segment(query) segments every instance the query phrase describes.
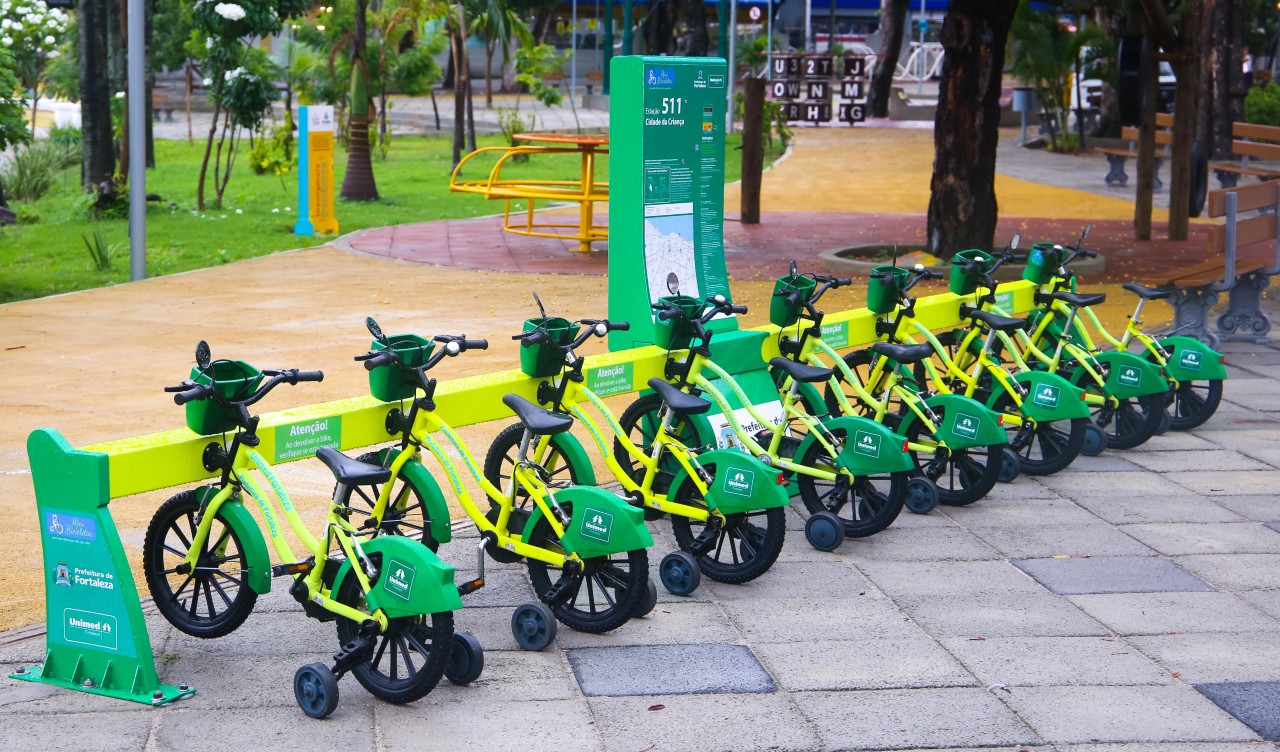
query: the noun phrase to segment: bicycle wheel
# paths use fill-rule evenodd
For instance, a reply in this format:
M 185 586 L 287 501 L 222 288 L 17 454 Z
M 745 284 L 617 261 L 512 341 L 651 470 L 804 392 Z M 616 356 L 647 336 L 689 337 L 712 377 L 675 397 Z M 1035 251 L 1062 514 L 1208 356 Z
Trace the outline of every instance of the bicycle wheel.
M 504 493 L 508 491 L 520 444 L 524 434 L 524 424 L 516 423 L 503 429 L 494 440 L 486 453 L 483 471 L 486 478 Z M 576 485 L 581 477 L 587 474 L 587 469 L 576 466 L 561 446 L 559 436 L 554 436 L 539 464 L 546 473 L 544 480 L 549 488 L 553 490 Z M 530 497 L 523 489 L 516 488 L 515 508 L 522 508 Z M 535 443 L 539 437 L 534 437 Z M 530 455 L 533 449 L 531 444 Z
M 226 635 L 240 626 L 252 611 L 258 594 L 247 585 L 248 561 L 239 537 L 225 522 L 220 511 L 214 519 L 193 571 L 181 574 L 178 569 L 191 549 L 197 526 L 196 518 L 200 508 L 195 491 L 188 490 L 169 498 L 157 511 L 148 525 L 143 548 L 143 565 L 147 584 L 158 610 L 174 626 L 184 633 L 200 638 L 213 638 Z
M 453 641 L 453 612 L 442 612 L 434 614 L 390 619 L 386 631 L 375 636 L 375 644 L 370 657 L 352 667 L 351 672 L 366 690 L 382 701 L 399 704 L 416 701 L 431 692 L 443 676 L 452 651 Z M 365 613 L 370 611 L 357 577 L 350 573 L 339 585 L 335 600 Z M 336 620 L 339 643 L 345 645 L 360 636 L 360 624 L 339 615 Z M 374 553 L 369 556 L 383 577 L 380 554 Z
M 641 397 L 626 408 L 619 420 L 619 426 L 632 443 L 646 455 L 651 456 L 654 440 L 661 425 L 658 415 L 663 400 L 656 394 L 649 394 Z M 614 454 L 619 464 L 636 483 L 642 483 L 645 469 L 626 449 L 616 436 L 614 442 Z M 658 474 L 654 481 L 653 490 L 658 493 L 665 493 L 680 466 L 676 459 L 667 453 L 660 462 Z M 691 425 L 677 416 L 669 429 L 669 434 L 691 449 L 696 449 L 700 444 Z
M 703 574 L 716 581 L 733 584 L 741 584 L 759 577 L 773 565 L 782 549 L 785 536 L 785 510 L 781 507 L 727 515 L 726 523 L 707 552 L 697 557 L 698 566 Z M 708 523 L 672 514 L 671 519 L 674 536 L 680 549 L 692 553 L 694 541 Z M 693 482 L 682 485 L 674 500 L 678 503 L 706 508 L 705 501 Z
M 552 609 L 559 621 L 578 631 L 600 633 L 616 629 L 632 617 L 643 602 L 648 578 L 648 560 L 645 548 L 617 554 L 584 559 L 584 569 L 567 600 Z M 531 585 L 540 597 L 547 593 L 560 576 L 561 568 L 530 558 L 527 562 Z M 557 552 L 563 551 L 559 541 L 546 517 L 539 517 L 530 539 L 533 544 Z M 569 504 L 561 504 L 569 512 Z
M 1167 400 L 1166 394 L 1152 394 L 1120 400 L 1116 406 L 1104 405 L 1091 406 L 1092 421 L 1107 435 L 1107 447 L 1115 449 L 1131 449 L 1144 443 L 1158 432 L 1166 408 Z
M 1070 465 L 1079 454 L 1084 444 L 1086 427 L 1090 419 L 1081 417 L 1069 420 L 1036 423 L 1034 430 L 1028 433 L 1023 433 L 1023 427 L 1006 424 L 1010 439 L 1010 447 L 1019 457 L 1021 471 L 1029 475 L 1049 475 L 1060 471 Z M 993 407 L 996 411 L 1009 414 L 1020 414 L 1019 408 L 1007 391 L 1002 390 Z
M 1190 430 L 1203 424 L 1215 413 L 1221 402 L 1223 391 L 1223 380 L 1197 380 L 1180 382 L 1166 393 L 1166 406 L 1170 414 L 1170 428 L 1181 431 Z M 1144 354 L 1147 360 L 1155 362 L 1154 356 L 1149 351 Z
M 973 503 L 987 495 L 998 481 L 1001 467 L 1003 444 L 965 449 L 950 449 L 939 447 L 937 454 L 931 455 L 909 450 L 919 473 L 933 481 L 938 488 L 939 495 L 938 503 L 950 506 L 963 506 Z M 909 442 L 917 443 L 922 439 L 933 441 L 937 440 L 921 420 L 916 419 L 907 427 L 906 436 Z M 939 417 L 939 422 L 945 420 L 945 409 L 938 407 L 933 410 Z
M 888 527 L 897 517 L 903 507 L 909 476 L 907 472 L 882 473 L 868 476 L 857 476 L 850 483 L 839 477 L 836 481 L 825 481 L 797 472 L 795 476 L 803 503 L 811 514 L 828 511 L 833 513 L 843 521 L 846 537 L 866 537 L 879 532 Z M 815 441 L 806 450 L 798 463 L 812 468 L 834 472 L 837 468 L 834 460 L 820 442 Z M 841 442 L 845 442 L 846 432 L 843 428 L 831 432 Z
M 439 544 L 431 533 L 429 516 L 420 490 L 404 474 L 392 479 L 394 485 L 379 529 L 382 533 L 416 538 L 434 552 L 438 550 Z M 375 483 L 364 486 L 347 486 L 337 500 L 358 517 L 353 523 L 359 530 L 363 521 L 370 517 L 381 491 L 381 486 Z M 370 452 L 355 458 L 359 461 L 377 465 L 383 465 L 383 452 Z M 395 455 L 394 451 L 385 452 L 388 463 Z

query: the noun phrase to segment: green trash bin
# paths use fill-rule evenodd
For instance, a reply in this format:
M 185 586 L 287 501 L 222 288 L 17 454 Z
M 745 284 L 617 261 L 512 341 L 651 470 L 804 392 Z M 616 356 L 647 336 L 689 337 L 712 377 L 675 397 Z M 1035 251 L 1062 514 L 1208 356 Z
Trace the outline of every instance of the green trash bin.
M 548 343 L 540 343 L 521 348 L 520 357 L 522 371 L 528 376 L 538 378 L 552 377 L 559 374 L 564 364 L 564 356 L 562 351 Z M 554 317 L 526 319 L 523 328 L 524 333 L 540 329 L 546 331 L 552 343 L 562 346 L 571 342 L 579 333 L 580 327 L 564 318 Z
M 204 385 L 214 384 L 216 390 L 225 400 L 241 400 L 252 394 L 259 386 L 263 378 L 262 372 L 242 360 L 215 360 L 210 366 L 212 374 L 202 371 L 197 367 L 193 367 L 190 378 L 194 382 Z M 194 400 L 185 404 L 187 426 L 194 432 L 201 435 L 211 435 L 236 430 L 235 413 L 212 398 L 202 400 Z
M 876 314 L 886 314 L 891 312 L 895 309 L 902 297 L 902 290 L 910 273 L 910 269 L 894 266 L 881 266 L 873 268 L 868 286 L 867 307 Z
M 801 275 L 779 277 L 776 282 L 770 308 L 770 322 L 779 327 L 784 328 L 795 324 L 804 310 L 804 303 L 813 292 L 816 286 L 816 281 L 812 278 Z M 792 292 L 798 293 L 801 299 L 800 304 L 792 304 L 785 295 Z
M 1065 256 L 1065 249 L 1055 244 L 1046 242 L 1032 244 L 1022 276 L 1024 280 L 1040 285 L 1048 284 L 1056 274 Z
M 989 268 L 995 258 L 985 251 L 974 249 L 958 252 L 953 258 L 950 273 L 949 288 L 955 295 L 968 295 L 974 293 L 982 282 L 982 274 L 977 271 L 970 271 L 955 262 L 960 260 L 969 261 L 980 261 L 984 270 Z
M 664 320 L 658 317 L 654 323 L 654 342 L 657 346 L 670 350 L 682 349 L 689 346 L 693 333 L 692 328 L 682 319 L 672 319 Z M 659 299 L 673 304 L 683 310 L 688 317 L 693 318 L 699 316 L 704 308 L 703 302 L 697 298 L 681 295 L 664 297 Z
M 419 386 L 417 379 L 392 364 L 377 366 L 368 373 L 370 393 L 378 400 L 389 402 L 412 398 Z M 435 343 L 430 340 L 414 334 L 404 334 L 388 337 L 390 348 L 375 339 L 371 346 L 372 351 L 381 351 L 389 349 L 395 353 L 406 366 L 415 367 L 424 365 L 433 352 Z

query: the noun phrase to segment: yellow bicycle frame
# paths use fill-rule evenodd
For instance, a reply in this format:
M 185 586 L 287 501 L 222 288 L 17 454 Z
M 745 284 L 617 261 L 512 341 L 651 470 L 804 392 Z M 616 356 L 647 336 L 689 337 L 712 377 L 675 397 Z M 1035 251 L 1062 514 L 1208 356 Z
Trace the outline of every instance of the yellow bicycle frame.
M 580 560 L 576 553 L 568 555 L 527 543 L 508 530 L 517 487 L 523 489 L 542 512 L 558 539 L 566 533 L 560 521 L 561 510 L 550 490 L 526 462 L 518 462 L 513 472 L 513 483 L 510 493 L 505 494 L 484 477 L 469 449 L 452 428 L 433 411 L 419 409 L 411 430 L 411 439 L 391 463 L 392 480 L 384 484 L 379 493 L 378 504 L 387 504 L 394 479 L 398 477 L 406 464 L 417 456 L 422 446 L 437 460 L 445 471 L 455 494 L 467 516 L 482 533 L 488 532 L 496 536 L 496 545 L 516 555 L 562 568 L 569 559 Z M 496 521 L 490 522 L 474 501 L 462 481 L 455 464 L 431 434 L 441 432 L 459 454 L 469 473 L 489 498 L 500 506 Z
M 282 561 L 291 564 L 299 562 L 284 536 L 272 503 L 250 473 L 255 468 L 269 483 L 290 527 L 316 561 L 303 579 L 307 586 L 309 600 L 334 613 L 359 623 L 373 618 L 384 632 L 389 623 L 381 609 L 366 614 L 332 599 L 330 590 L 323 581 L 324 565 L 335 542 L 350 562 L 363 562 L 365 566 L 351 566 L 363 592 L 368 593 L 372 586 L 365 569 L 372 568 L 356 537 L 359 533 L 341 514 L 346 510 L 331 502 L 323 542 L 313 536 L 303 522 L 286 490 L 271 466 L 258 452 L 243 445 L 236 454 L 231 473 L 232 482 L 224 486 L 208 503 L 203 511 L 185 560 L 192 568 L 196 567 L 199 552 L 204 550 L 213 521 L 222 505 L 238 496 L 239 487 L 243 487 L 255 501 L 266 525 L 274 548 Z M 214 547 L 219 554 L 224 553 L 229 540 L 225 538 Z

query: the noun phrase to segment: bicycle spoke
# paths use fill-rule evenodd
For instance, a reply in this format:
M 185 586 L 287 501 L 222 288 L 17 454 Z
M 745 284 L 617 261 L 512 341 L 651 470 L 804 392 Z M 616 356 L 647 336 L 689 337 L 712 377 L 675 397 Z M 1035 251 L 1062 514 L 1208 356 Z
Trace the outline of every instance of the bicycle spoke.
M 210 576 L 208 580 L 212 588 L 216 590 L 219 595 L 224 601 L 228 608 L 232 605 L 232 601 L 223 588 L 214 577 Z M 212 613 L 212 604 L 211 606 L 211 615 Z
M 370 668 L 377 671 L 383 657 L 389 640 L 385 634 L 383 637 L 380 641 L 377 649 L 373 657 L 370 662 Z
M 408 644 L 403 635 L 397 635 L 396 640 L 404 663 L 407 670 L 407 677 L 411 677 L 417 671 L 412 659 Z
M 603 579 L 598 573 L 590 578 L 596 581 L 600 588 L 601 593 L 604 597 L 610 608 L 616 607 L 616 602 L 608 592 L 609 588 L 605 586 Z M 621 586 L 614 589 L 622 590 Z M 595 609 L 593 604 L 592 610 L 594 613 Z

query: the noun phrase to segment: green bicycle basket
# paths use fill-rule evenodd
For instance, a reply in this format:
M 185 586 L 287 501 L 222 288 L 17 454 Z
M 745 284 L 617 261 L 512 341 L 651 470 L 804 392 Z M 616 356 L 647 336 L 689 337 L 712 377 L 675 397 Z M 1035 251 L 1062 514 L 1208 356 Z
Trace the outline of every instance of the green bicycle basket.
M 693 335 L 693 331 L 686 321 L 679 319 L 671 319 L 665 320 L 655 317 L 654 328 L 654 343 L 663 349 L 676 350 L 688 347 Z M 687 296 L 677 295 L 664 297 L 659 299 L 673 304 L 684 311 L 690 319 L 699 316 L 705 307 L 701 300 Z
M 886 314 L 894 311 L 902 296 L 902 290 L 910 273 L 910 269 L 893 266 L 879 266 L 872 269 L 872 275 L 881 274 L 887 275 L 883 277 L 872 276 L 869 280 L 867 308 L 877 314 Z
M 259 386 L 263 378 L 262 372 L 244 361 L 222 359 L 211 363 L 212 376 L 196 367 L 192 368 L 190 380 L 203 385 L 214 383 L 218 393 L 226 400 L 241 400 L 252 394 Z M 211 435 L 236 430 L 235 412 L 210 398 L 187 402 L 185 406 L 186 422 L 190 430 L 201 435 Z
M 1065 256 L 1065 249 L 1052 243 L 1044 242 L 1039 242 L 1032 245 L 1022 276 L 1024 280 L 1040 285 L 1048 284 L 1056 274 Z
M 394 364 L 384 364 L 376 367 L 368 373 L 370 393 L 377 399 L 386 402 L 391 402 L 412 398 L 420 384 L 415 377 L 406 373 Z M 431 355 L 436 344 L 430 340 L 414 334 L 403 334 L 388 337 L 390 348 L 400 359 L 405 366 L 414 367 L 423 365 Z M 370 350 L 381 351 L 389 349 L 382 342 L 374 340 Z
M 779 327 L 784 328 L 795 324 L 804 310 L 804 303 L 812 293 L 816 286 L 816 280 L 800 275 L 779 277 L 776 282 L 770 308 L 770 322 Z M 786 295 L 792 292 L 799 293 L 801 300 L 800 304 L 793 304 L 787 300 Z
M 980 261 L 984 271 L 992 264 L 995 258 L 985 251 L 975 249 L 958 252 L 953 258 L 950 272 L 949 287 L 950 291 L 957 295 L 968 295 L 974 293 L 982 282 L 982 274 L 978 271 L 969 271 L 955 261 L 957 260 L 972 261 Z
M 528 332 L 540 329 L 547 331 L 552 344 L 540 343 L 520 348 L 521 370 L 530 377 L 541 378 L 556 376 L 564 366 L 564 353 L 554 345 L 562 346 L 573 341 L 580 331 L 580 327 L 564 318 L 554 317 L 528 319 L 524 322 L 523 331 Z

